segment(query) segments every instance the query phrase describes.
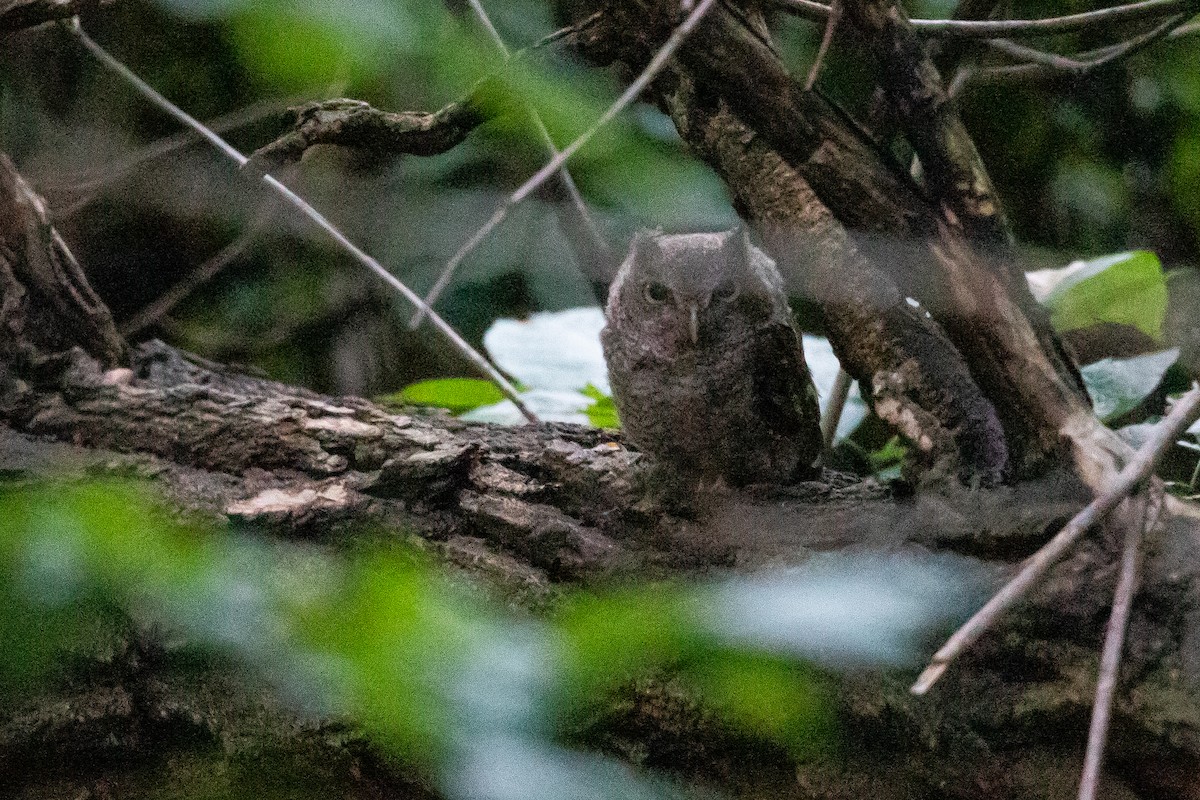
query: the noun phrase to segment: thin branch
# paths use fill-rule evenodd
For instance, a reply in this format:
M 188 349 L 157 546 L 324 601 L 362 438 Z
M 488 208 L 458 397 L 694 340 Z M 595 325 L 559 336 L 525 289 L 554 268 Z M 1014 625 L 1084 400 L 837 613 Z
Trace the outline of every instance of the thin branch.
M 974 20 L 912 19 L 912 23 L 919 33 L 936 36 L 970 38 L 1022 37 L 1035 37 L 1074 31 L 1121 22 L 1160 17 L 1182 13 L 1195 13 L 1197 8 L 1196 0 L 1145 0 L 1135 3 L 1058 17 L 1022 20 Z M 774 0 L 778 5 L 797 16 L 814 21 L 825 21 L 832 11 L 829 5 L 811 0 Z
M 52 192 L 90 191 L 119 180 L 145 163 L 165 157 L 203 140 L 202 136 L 190 129 L 161 138 L 145 146 L 118 162 L 51 181 L 39 180 L 38 185 L 43 191 Z M 206 128 L 221 134 L 257 123 L 270 116 L 282 113 L 293 100 L 278 99 L 259 102 L 235 110 L 204 122 Z M 61 211 L 55 215 L 64 215 Z
M 1115 590 L 1112 611 L 1107 625 L 1084 763 L 1078 796 L 1079 800 L 1096 800 L 1112 705 L 1132 603 L 1138 584 L 1142 559 L 1141 546 L 1144 536 L 1153 530 L 1157 523 L 1161 504 L 1152 492 L 1135 503 L 1127 501 L 1127 507 L 1139 506 L 1141 513 L 1127 515 L 1139 518 L 1126 525 L 1124 546 L 1118 582 Z
M 712 6 L 716 0 L 700 0 L 696 7 L 675 30 L 638 76 L 592 126 L 561 151 L 502 202 L 487 222 L 464 243 L 450 260 L 425 298 L 425 304 L 431 307 L 438 299 L 464 257 L 505 218 L 511 210 L 544 184 L 572 156 L 602 128 L 635 100 L 646 88 Z
M 98 61 L 130 84 L 155 105 L 183 124 L 195 130 L 216 148 L 241 167 L 247 164 L 248 158 L 214 132 L 205 128 L 201 123 L 165 98 L 88 36 L 83 29 L 77 17 L 64 25 Z M 378 276 L 419 309 L 425 302 L 406 285 L 380 265 L 375 259 L 355 245 L 324 216 L 288 187 L 270 175 L 264 174 L 258 177 L 294 207 L 311 220 L 360 263 Z M 506 378 L 439 315 L 430 311 L 431 320 L 453 346 L 508 397 L 527 420 L 537 422 L 537 417 L 525 406 L 516 389 Z
M 25 29 L 53 21 L 64 20 L 95 9 L 110 3 L 114 0 L 17 0 L 6 4 L 0 11 L 0 37 Z
M 39 187 L 48 194 L 59 193 L 78 195 L 71 202 L 56 202 L 53 212 L 54 220 L 61 221 L 69 219 L 91 204 L 106 185 L 119 181 L 139 166 L 187 147 L 197 142 L 203 141 L 203 137 L 189 129 L 178 134 L 160 139 L 146 146 L 114 166 L 83 173 L 72 183 L 69 178 L 49 181 L 39 180 Z M 242 108 L 205 122 L 205 127 L 220 133 L 260 121 L 268 115 L 282 112 L 286 106 L 286 101 L 267 101 Z
M 1022 77 L 1033 77 L 1039 74 L 1067 73 L 1078 76 L 1128 57 L 1177 31 L 1190 17 L 1190 12 L 1172 17 L 1145 33 L 1130 40 L 1083 53 L 1070 57 L 1038 50 L 1004 39 L 988 39 L 988 46 L 1011 57 L 1032 63 L 978 70 L 977 75 L 1018 75 Z
M 557 178 L 568 196 L 598 258 L 608 264 L 612 263 L 612 254 L 594 219 L 588 210 L 576 184 L 564 163 L 558 171 Z M 478 246 L 504 217 L 493 214 L 493 218 L 461 247 L 444 266 L 441 274 L 446 276 L 446 284 L 460 263 Z M 479 0 L 468 0 L 471 7 L 487 31 L 497 49 L 506 60 L 510 58 L 510 52 Z M 558 158 L 559 152 L 540 116 L 531 104 L 526 103 L 526 109 L 537 133 L 551 159 Z M 423 320 L 424 314 L 420 308 L 409 322 L 410 329 L 417 329 Z M 426 303 L 432 305 L 442 290 L 435 284 L 436 295 L 432 289 Z M 589 274 L 589 279 L 596 277 Z
M 831 395 L 821 422 L 823 445 L 825 451 L 830 450 L 844 409 L 853 380 L 843 368 L 839 368 L 832 388 Z
M 1041 579 L 1048 569 L 1065 556 L 1082 535 L 1106 516 L 1153 472 L 1154 467 L 1183 431 L 1200 417 L 1200 386 L 1195 386 L 1178 401 L 1168 416 L 1157 425 L 1151 436 L 1116 477 L 1110 488 L 1094 500 L 1078 514 L 1049 542 L 1028 559 L 1018 574 L 994 596 L 937 651 L 910 691 L 918 696 L 926 693 L 946 670 L 950 662 L 968 648 Z
M 831 0 L 830 11 L 818 50 L 805 82 L 805 91 L 811 91 L 814 87 L 821 68 L 826 57 L 839 21 L 842 16 L 842 5 L 845 0 Z

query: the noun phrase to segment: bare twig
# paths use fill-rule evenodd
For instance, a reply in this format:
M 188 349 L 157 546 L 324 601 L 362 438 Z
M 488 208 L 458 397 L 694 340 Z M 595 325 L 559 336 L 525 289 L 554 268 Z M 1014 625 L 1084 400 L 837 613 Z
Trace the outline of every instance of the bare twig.
M 966 623 L 958 629 L 934 656 L 911 689 L 917 696 L 926 693 L 946 670 L 950 662 L 971 645 L 1040 580 L 1047 570 L 1063 557 L 1083 534 L 1106 516 L 1151 474 L 1158 461 L 1184 430 L 1200 417 L 1200 386 L 1195 386 L 1176 403 L 1169 415 L 1157 425 L 1150 438 L 1135 454 L 1117 476 L 1110 487 L 1068 522 L 1056 536 L 1027 560 L 1019 573 L 994 596 Z
M 852 383 L 852 377 L 843 369 L 839 367 L 831 392 L 830 398 L 821 422 L 823 443 L 825 451 L 831 449 Z
M 570 173 L 564 163 L 558 171 L 557 176 L 591 242 L 591 246 L 603 261 L 611 262 L 612 258 L 608 245 L 588 209 Z M 441 275 L 445 276 L 445 282 L 440 275 L 426 300 L 432 306 L 461 263 L 487 236 L 504 218 L 505 213 L 494 213 L 491 219 L 460 247 L 443 268 Z M 498 50 L 506 60 L 511 53 L 479 0 L 468 0 L 469 4 L 484 27 Z M 531 105 L 525 104 L 539 138 L 552 159 L 558 156 L 559 152 L 540 116 Z M 409 329 L 416 329 L 424 319 L 423 311 L 419 309 L 410 320 Z
M 214 132 L 206 128 L 197 120 L 172 103 L 105 50 L 85 33 L 78 19 L 74 18 L 64 25 L 98 61 L 134 87 L 137 91 L 175 119 L 199 133 L 216 148 L 241 167 L 246 165 L 249 159 Z M 320 228 L 361 264 L 377 275 L 419 309 L 425 302 L 406 285 L 380 265 L 375 259 L 355 245 L 332 223 L 302 198 L 281 182 L 269 174 L 262 174 L 259 178 Z M 427 309 L 434 324 L 460 353 L 507 396 L 528 421 L 537 422 L 537 417 L 525 406 L 516 389 L 506 378 L 439 315 Z
M 1185 13 L 1170 18 L 1149 31 L 1130 40 L 1079 54 L 1073 57 L 1041 51 L 1004 39 L 987 39 L 988 46 L 1011 57 L 1032 63 L 984 69 L 979 71 L 978 75 L 1017 75 L 1028 77 L 1038 73 L 1048 74 L 1059 72 L 1081 75 L 1128 57 L 1158 41 L 1167 37 L 1187 21 L 1191 13 Z
M 919 33 L 928 35 L 969 38 L 1032 37 L 1056 34 L 1140 19 L 1155 18 L 1187 12 L 1195 14 L 1197 7 L 1196 0 L 1144 0 L 1134 3 L 1075 14 L 1049 18 L 1022 20 L 964 20 L 916 19 L 910 20 Z M 811 0 L 774 0 L 784 9 L 798 16 L 815 21 L 824 21 L 832 13 L 829 5 Z
M 716 0 L 701 0 L 675 30 L 638 76 L 592 126 L 568 145 L 503 201 L 486 223 L 463 244 L 451 259 L 425 298 L 425 304 L 430 307 L 436 302 L 464 257 L 504 219 L 511 210 L 544 184 L 572 156 L 603 127 L 634 101 L 658 74 L 685 39 L 712 6 Z
M 831 0 L 829 14 L 818 50 L 805 82 L 805 91 L 811 91 L 814 87 L 821 68 L 832 42 L 833 37 L 842 14 L 842 4 L 845 0 Z
M 1125 531 L 1125 539 L 1119 576 L 1115 591 L 1112 612 L 1107 624 L 1083 770 L 1078 795 L 1079 800 L 1095 800 L 1097 793 L 1112 705 L 1130 612 L 1140 573 L 1142 539 L 1156 527 L 1161 506 L 1153 491 L 1135 501 L 1125 500 L 1129 512 L 1137 506 L 1140 513 L 1129 513 Z
M 0 38 L 11 33 L 53 21 L 66 19 L 93 10 L 114 0 L 18 0 L 5 4 L 0 11 Z

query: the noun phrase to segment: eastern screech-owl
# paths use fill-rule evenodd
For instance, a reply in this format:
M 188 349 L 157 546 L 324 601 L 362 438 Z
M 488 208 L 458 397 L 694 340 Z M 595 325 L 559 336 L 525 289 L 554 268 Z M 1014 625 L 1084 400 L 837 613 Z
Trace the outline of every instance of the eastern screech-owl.
M 784 483 L 810 476 L 820 448 L 819 413 L 816 398 L 781 279 L 773 261 L 751 244 L 744 230 L 667 236 L 658 232 L 639 232 L 609 292 L 602 341 L 615 400 L 625 432 L 634 444 L 687 479 L 705 481 L 721 479 L 730 486 L 764 483 Z

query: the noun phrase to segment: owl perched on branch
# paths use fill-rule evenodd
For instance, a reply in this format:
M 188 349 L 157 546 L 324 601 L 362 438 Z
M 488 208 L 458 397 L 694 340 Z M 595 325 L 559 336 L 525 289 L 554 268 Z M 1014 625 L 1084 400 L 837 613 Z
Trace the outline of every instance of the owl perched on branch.
M 614 397 L 624 429 L 632 443 L 691 482 L 723 481 L 730 486 L 786 483 L 812 476 L 821 443 L 818 402 L 775 262 L 751 244 L 744 230 L 730 232 L 671 235 L 649 232 L 638 233 L 609 293 L 602 341 Z

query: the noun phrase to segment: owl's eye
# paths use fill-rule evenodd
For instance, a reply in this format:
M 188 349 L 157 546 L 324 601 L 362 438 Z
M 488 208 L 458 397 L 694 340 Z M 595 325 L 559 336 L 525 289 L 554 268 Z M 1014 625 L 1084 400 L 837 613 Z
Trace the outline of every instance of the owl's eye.
M 736 285 L 731 282 L 719 285 L 713 292 L 713 298 L 719 301 L 727 302 L 735 298 L 738 293 L 738 289 Z
M 671 290 L 662 283 L 654 282 L 650 282 L 645 285 L 644 292 L 647 299 L 655 303 L 666 303 L 671 299 L 672 295 Z

